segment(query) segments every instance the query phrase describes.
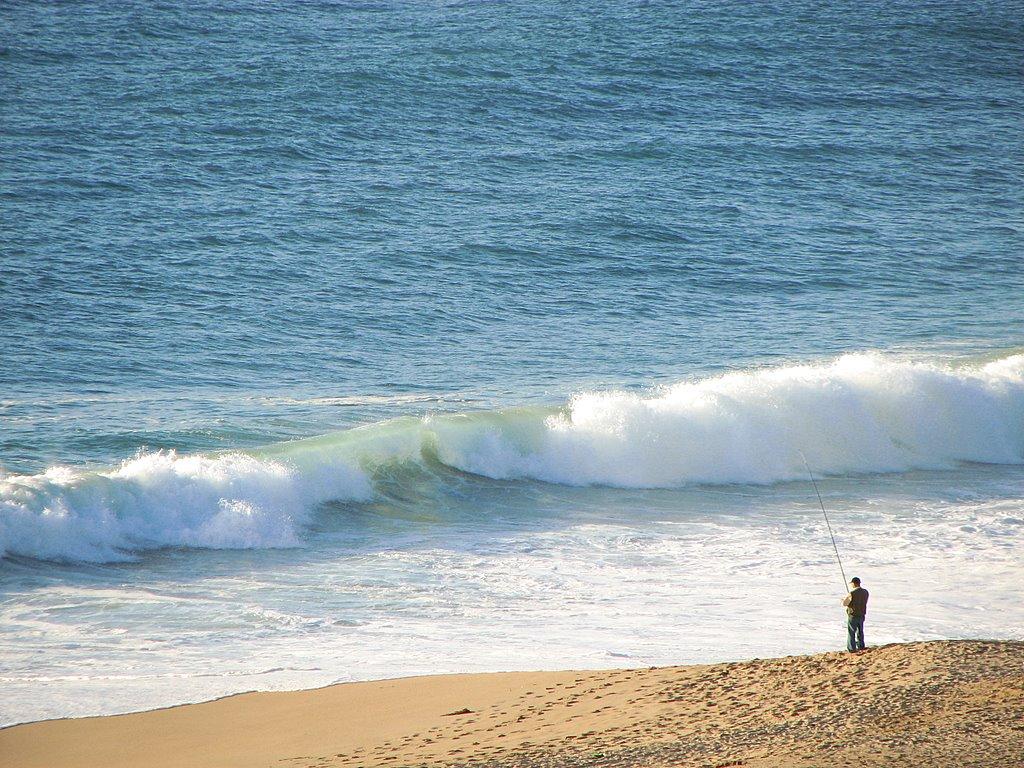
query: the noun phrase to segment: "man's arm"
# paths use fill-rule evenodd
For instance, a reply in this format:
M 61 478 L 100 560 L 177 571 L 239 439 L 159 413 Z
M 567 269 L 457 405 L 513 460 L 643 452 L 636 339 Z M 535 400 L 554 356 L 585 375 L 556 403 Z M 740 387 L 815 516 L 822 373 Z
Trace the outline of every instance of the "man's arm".
M 842 605 L 848 608 L 850 604 L 852 599 L 852 594 L 847 594 L 847 595 L 842 601 Z

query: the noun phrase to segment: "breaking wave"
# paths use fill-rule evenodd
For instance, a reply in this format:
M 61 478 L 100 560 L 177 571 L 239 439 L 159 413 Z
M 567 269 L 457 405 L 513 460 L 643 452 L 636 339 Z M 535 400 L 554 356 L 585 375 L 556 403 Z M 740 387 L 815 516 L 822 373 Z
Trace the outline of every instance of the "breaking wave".
M 820 473 L 839 474 L 946 468 L 961 462 L 1016 463 L 1024 459 L 1024 354 L 970 367 L 894 361 L 874 354 L 846 355 L 831 363 L 752 370 L 681 383 L 651 394 L 593 393 L 577 395 L 566 408 L 530 430 L 521 425 L 484 427 L 441 420 L 437 425 L 440 459 L 457 468 L 495 478 L 526 477 L 572 485 L 599 484 L 632 487 L 671 487 L 688 483 L 768 483 L 806 477 L 799 451 L 806 453 Z
M 172 546 L 219 548 L 295 547 L 313 505 L 329 499 L 367 497 L 371 491 L 364 475 L 348 465 L 326 461 L 319 467 L 303 471 L 293 465 L 237 453 L 215 456 L 179 456 L 172 452 L 158 452 L 130 459 L 111 471 L 94 472 L 55 467 L 40 475 L 0 477 L 0 553 L 45 559 L 100 562 L 130 559 L 132 552 Z
M 365 500 L 384 492 L 375 481 L 385 469 L 391 483 L 408 465 L 437 472 L 449 468 L 494 479 L 530 479 L 569 485 L 673 487 L 694 483 L 770 483 L 804 477 L 801 449 L 823 475 L 950 468 L 961 462 L 1018 463 L 1024 460 L 1024 355 L 1014 355 L 974 366 L 900 361 L 873 354 L 856 354 L 824 364 L 757 369 L 689 381 L 643 394 L 612 392 L 578 394 L 563 408 L 535 408 L 399 419 L 252 452 L 190 457 L 166 452 L 139 455 L 106 472 L 55 467 L 42 474 L 0 476 L 0 553 L 45 559 L 99 561 L 125 559 L 142 550 L 172 546 L 223 548 L 285 547 L 298 545 L 315 506 L 329 500 Z

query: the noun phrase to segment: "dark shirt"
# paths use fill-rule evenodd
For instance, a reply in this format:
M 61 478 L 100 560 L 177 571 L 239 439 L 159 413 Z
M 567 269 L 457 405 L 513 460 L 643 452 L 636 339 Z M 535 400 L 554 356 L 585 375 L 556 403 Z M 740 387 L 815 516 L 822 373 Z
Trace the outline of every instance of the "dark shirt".
M 866 609 L 869 596 L 869 592 L 861 586 L 849 593 L 849 595 L 844 600 L 844 604 L 847 608 L 847 615 L 855 617 L 862 617 L 866 616 Z

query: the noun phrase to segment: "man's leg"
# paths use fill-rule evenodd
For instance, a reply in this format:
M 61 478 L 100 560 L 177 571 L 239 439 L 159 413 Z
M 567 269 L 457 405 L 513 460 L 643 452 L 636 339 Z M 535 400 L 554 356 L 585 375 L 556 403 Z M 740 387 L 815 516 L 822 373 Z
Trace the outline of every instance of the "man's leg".
M 847 648 L 850 653 L 856 650 L 856 626 L 857 618 L 850 616 L 847 623 L 848 637 Z
M 865 617 L 858 617 L 857 624 L 857 648 L 860 650 L 865 650 L 864 627 Z

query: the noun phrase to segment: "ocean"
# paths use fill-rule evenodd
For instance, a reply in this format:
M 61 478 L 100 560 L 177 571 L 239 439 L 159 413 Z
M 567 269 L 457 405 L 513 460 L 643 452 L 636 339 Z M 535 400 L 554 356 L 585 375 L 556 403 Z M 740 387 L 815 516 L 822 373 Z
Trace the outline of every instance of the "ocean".
M 642 666 L 767 657 L 843 647 L 842 577 L 802 454 L 815 474 L 846 571 L 869 588 L 868 644 L 937 638 L 1024 638 L 1024 8 L 1020 3 L 430 2 L 164 2 L 6 3 L 0 10 L 0 723 L 140 710 L 229 694 L 437 672 Z

